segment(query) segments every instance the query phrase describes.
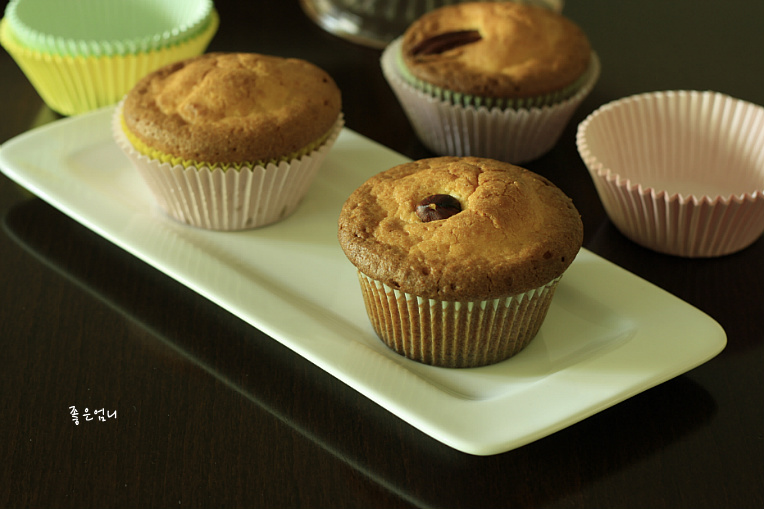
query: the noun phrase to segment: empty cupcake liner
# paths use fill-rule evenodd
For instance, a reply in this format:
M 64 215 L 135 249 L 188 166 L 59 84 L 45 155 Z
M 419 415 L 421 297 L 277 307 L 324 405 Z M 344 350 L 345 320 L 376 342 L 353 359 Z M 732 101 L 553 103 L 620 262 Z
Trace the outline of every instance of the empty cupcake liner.
M 116 142 L 127 155 L 152 193 L 161 209 L 168 215 L 178 221 L 192 226 L 212 230 L 242 230 L 260 227 L 283 220 L 294 212 L 308 191 L 323 161 L 339 135 L 344 124 L 344 117 L 340 115 L 334 125 L 331 133 L 321 146 L 309 154 L 299 158 L 265 165 L 227 169 L 176 165 L 149 158 L 133 148 L 121 128 L 121 104 L 115 111 L 112 121 L 112 129 Z
M 165 47 L 182 43 L 204 31 L 211 20 L 213 9 L 212 0 L 111 0 L 79 0 L 75 2 L 56 0 L 11 0 L 6 8 L 5 15 L 12 32 L 21 46 L 43 53 L 74 56 L 102 56 L 121 55 L 155 51 Z
M 144 53 L 94 57 L 72 56 L 44 53 L 30 49 L 18 43 L 11 33 L 6 18 L 0 20 L 0 43 L 14 59 L 47 105 L 53 110 L 63 115 L 75 115 L 117 103 L 135 84 L 138 80 L 150 72 L 170 63 L 201 54 L 205 51 L 220 24 L 217 13 L 213 11 L 212 18 L 204 31 L 181 43 Z
M 402 41 L 399 37 L 386 48 L 382 55 L 381 64 L 384 75 L 400 102 L 417 136 L 428 149 L 439 155 L 488 157 L 516 164 L 520 164 L 539 158 L 550 150 L 557 142 L 578 106 L 592 90 L 600 75 L 600 63 L 597 55 L 593 51 L 587 80 L 573 96 L 555 104 L 539 107 L 508 109 L 463 106 L 434 98 L 410 85 L 401 77 L 396 61 Z
M 717 92 L 707 91 L 663 91 L 636 95 L 608 103 L 589 115 L 578 127 L 577 146 L 610 219 L 623 234 L 642 246 L 659 252 L 685 257 L 711 257 L 734 253 L 752 244 L 764 231 L 764 108 Z
M 476 367 L 497 363 L 515 355 L 527 346 L 537 334 L 546 316 L 560 277 L 541 287 L 510 297 L 476 302 L 452 302 L 421 298 L 392 288 L 379 281 L 370 278 L 359 271 L 358 275 L 368 316 L 376 333 L 389 348 L 401 355 L 415 361 L 441 367 L 457 368 Z

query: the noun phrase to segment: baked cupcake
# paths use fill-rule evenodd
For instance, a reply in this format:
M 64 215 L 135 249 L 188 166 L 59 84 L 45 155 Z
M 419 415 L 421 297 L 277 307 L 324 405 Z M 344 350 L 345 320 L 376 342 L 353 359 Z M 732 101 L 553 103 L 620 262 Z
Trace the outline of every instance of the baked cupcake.
M 15 60 L 47 105 L 53 110 L 64 115 L 74 115 L 117 103 L 140 78 L 159 67 L 203 53 L 219 27 L 219 20 L 211 0 L 142 0 L 111 2 L 100 0 L 80 0 L 76 2 L 63 2 L 56 0 L 10 0 L 0 23 L 0 43 Z
M 492 159 L 469 157 L 436 157 L 399 165 L 372 177 L 352 193 L 343 206 L 338 223 L 338 241 L 349 260 L 356 267 L 368 315 L 377 334 L 394 351 L 416 361 L 442 367 L 475 367 L 499 362 L 520 352 L 536 335 L 543 322 L 559 280 L 582 246 L 583 226 L 577 209 L 565 194 L 545 178 L 520 167 Z
M 283 219 L 292 213 L 306 193 L 324 158 L 342 129 L 341 93 L 333 79 L 322 69 L 304 60 L 248 53 L 210 53 L 161 68 L 140 80 L 115 110 L 113 122 L 114 137 L 141 174 L 163 210 L 178 221 L 202 228 L 218 230 L 241 230 L 266 225 Z
M 469 2 L 439 8 L 422 16 L 384 51 L 381 63 L 384 74 L 401 103 L 419 138 L 431 150 L 439 155 L 476 156 L 493 158 L 514 163 L 521 163 L 538 158 L 554 146 L 575 110 L 591 90 L 599 76 L 599 61 L 585 33 L 572 21 L 549 9 L 510 2 Z

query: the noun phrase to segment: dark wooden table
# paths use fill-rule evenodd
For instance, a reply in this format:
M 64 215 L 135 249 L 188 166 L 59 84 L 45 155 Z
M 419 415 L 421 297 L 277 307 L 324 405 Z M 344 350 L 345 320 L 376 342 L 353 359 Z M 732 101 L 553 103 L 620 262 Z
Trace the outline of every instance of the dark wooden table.
M 599 105 L 633 93 L 675 89 L 714 90 L 764 105 L 764 2 L 743 0 L 725 2 L 570 0 L 564 11 L 587 31 L 604 64 L 602 77 L 552 152 L 526 167 L 550 177 L 575 200 L 586 226 L 585 247 L 692 304 L 718 321 L 727 333 L 728 347 L 712 361 L 539 441 L 499 455 L 480 457 L 458 452 L 425 435 L 270 338 L 102 238 L 0 174 L 0 395 L 0 507 L 441 507 L 764 508 L 764 238 L 739 254 L 708 260 L 679 259 L 643 249 L 623 237 L 607 219 L 574 145 L 575 125 Z M 430 155 L 416 139 L 380 72 L 378 50 L 354 45 L 322 31 L 304 15 L 295 1 L 218 1 L 221 28 L 209 49 L 258 52 L 305 58 L 327 69 L 342 87 L 347 126 L 414 159 Z M 0 143 L 54 117 L 5 51 L 0 52 Z M 118 412 L 116 420 L 75 427 L 68 413 L 69 405 L 105 407 Z

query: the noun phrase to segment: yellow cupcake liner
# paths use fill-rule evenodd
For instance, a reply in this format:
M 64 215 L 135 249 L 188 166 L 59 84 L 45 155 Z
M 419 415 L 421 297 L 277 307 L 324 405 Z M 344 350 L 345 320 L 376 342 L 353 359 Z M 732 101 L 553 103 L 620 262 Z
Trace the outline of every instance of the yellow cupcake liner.
M 211 0 L 165 0 L 158 2 L 151 0 L 80 0 L 76 1 L 46 0 L 10 0 L 4 13 L 10 29 L 19 45 L 43 53 L 77 56 L 101 56 L 133 53 L 148 52 L 184 42 L 204 31 L 210 22 L 214 8 Z
M 315 150 L 326 142 L 333 130 L 329 131 L 316 140 L 299 150 L 281 157 L 267 160 L 252 161 L 233 163 L 225 163 L 191 160 L 165 153 L 149 146 L 137 137 L 127 126 L 124 119 L 124 115 L 120 115 L 120 123 L 124 134 L 135 150 L 151 159 L 155 159 L 163 163 L 168 163 L 173 166 L 178 165 L 186 167 L 207 167 L 212 169 L 219 168 L 224 170 L 255 166 L 259 165 L 266 166 L 270 163 L 277 164 L 282 161 L 288 161 L 293 159 L 297 159 Z
M 426 299 L 394 289 L 377 280 L 370 278 L 359 271 L 358 276 L 368 316 L 376 333 L 388 347 L 402 356 L 421 363 L 448 368 L 463 368 L 483 366 L 498 363 L 519 353 L 535 338 L 545 318 L 561 276 L 542 286 L 517 295 L 477 302 L 455 302 Z
M 6 19 L 0 20 L 0 43 L 14 59 L 47 105 L 53 110 L 63 115 L 76 115 L 117 103 L 135 84 L 138 80 L 150 72 L 170 63 L 203 54 L 220 25 L 217 12 L 213 11 L 212 19 L 206 29 L 196 37 L 175 45 L 149 52 L 97 57 L 70 56 L 45 53 L 29 49 L 18 43 L 8 26 Z

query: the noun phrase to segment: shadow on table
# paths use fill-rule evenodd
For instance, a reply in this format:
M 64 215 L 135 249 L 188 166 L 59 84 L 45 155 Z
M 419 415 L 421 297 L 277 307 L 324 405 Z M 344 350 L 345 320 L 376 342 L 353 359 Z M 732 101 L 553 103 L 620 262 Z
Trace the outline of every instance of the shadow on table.
M 489 507 L 502 500 L 506 506 L 553 505 L 570 497 L 576 497 L 605 477 L 612 476 L 671 445 L 710 421 L 717 407 L 706 390 L 685 376 L 677 377 L 557 433 L 512 451 L 489 457 L 473 456 L 456 451 L 430 438 L 224 310 L 206 301 L 191 291 L 180 291 L 172 280 L 83 227 L 40 200 L 35 198 L 12 208 L 3 219 L 4 231 L 50 270 L 55 271 L 144 330 L 157 342 L 150 346 L 165 355 L 175 355 L 195 365 L 332 455 L 417 507 Z M 126 279 L 155 293 L 154 300 L 172 302 L 175 315 L 195 313 L 193 320 L 219 330 L 224 341 L 194 342 L 195 335 L 177 322 L 167 323 L 165 310 L 154 311 L 124 290 Z M 68 245 L 80 242 L 93 256 L 82 260 Z M 284 398 L 285 383 L 292 387 L 293 397 Z M 102 260 L 97 268 L 91 263 L 92 259 Z

